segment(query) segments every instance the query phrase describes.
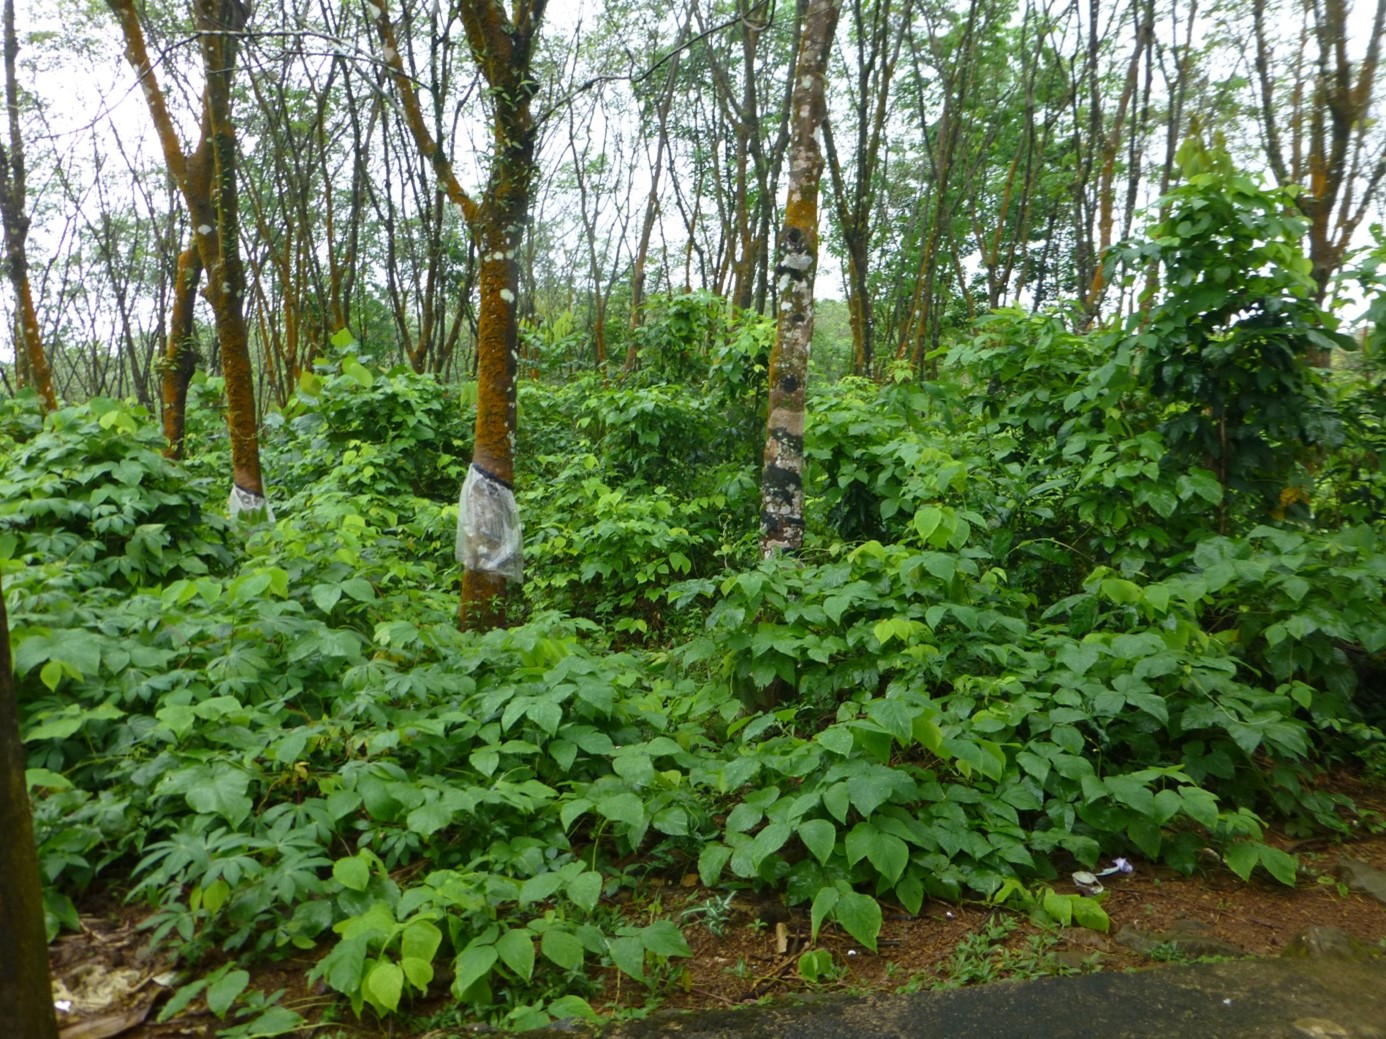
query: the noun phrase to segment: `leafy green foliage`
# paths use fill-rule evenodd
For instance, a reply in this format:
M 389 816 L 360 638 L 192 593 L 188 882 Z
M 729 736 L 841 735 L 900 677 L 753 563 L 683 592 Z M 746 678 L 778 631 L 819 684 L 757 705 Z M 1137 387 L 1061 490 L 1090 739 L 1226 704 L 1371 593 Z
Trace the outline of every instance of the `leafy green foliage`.
M 926 898 L 980 897 L 1064 926 L 1106 927 L 1100 903 L 1053 890 L 1063 871 L 1121 853 L 1192 870 L 1198 849 L 1214 847 L 1234 873 L 1295 881 L 1295 862 L 1265 841 L 1265 827 L 1340 826 L 1344 805 L 1317 791 L 1317 768 L 1383 746 L 1367 694 L 1386 645 L 1379 609 L 1386 572 L 1379 513 L 1354 526 L 1249 525 L 1210 468 L 1170 468 L 1169 409 L 1127 374 L 1140 345 L 1069 332 L 1059 315 L 998 314 L 947 355 L 937 383 L 846 381 L 820 391 L 810 407 L 808 545 L 799 559 L 755 560 L 758 373 L 765 326 L 686 298 L 652 307 L 639 376 L 610 386 L 589 377 L 521 393 L 527 446 L 516 482 L 526 526 L 527 622 L 482 636 L 456 632 L 451 530 L 466 438 L 465 395 L 346 354 L 312 374 L 266 436 L 278 523 L 231 538 L 221 515 L 224 483 L 200 477 L 216 444 L 185 467 L 164 460 L 148 415 L 104 401 L 41 418 L 23 397 L 0 410 L 0 436 L 15 463 L 3 476 L 0 540 L 51 930 L 76 924 L 75 902 L 91 884 L 112 884 L 150 907 L 150 937 L 194 966 L 214 954 L 219 967 L 180 991 L 247 1035 L 268 1034 L 292 1013 L 243 983 L 250 962 L 314 950 L 314 976 L 360 1014 L 396 1014 L 447 980 L 457 1012 L 517 1029 L 595 1013 L 602 969 L 658 992 L 689 952 L 679 926 L 714 926 L 737 888 L 773 888 L 807 909 L 815 935 L 832 926 L 874 949 L 887 903 L 918 911 Z M 700 910 L 671 921 L 646 895 L 645 875 L 695 871 L 712 890 Z M 810 984 L 833 980 L 838 966 L 814 949 L 798 965 Z M 1002 953 L 999 939 L 967 957 L 981 973 Z M 1346 517 L 1345 482 L 1337 476 L 1325 500 Z
M 1293 210 L 1293 195 L 1283 190 L 1266 190 L 1234 167 L 1222 147 L 1207 148 L 1196 138 L 1184 143 L 1179 156 L 1186 179 L 1161 201 L 1162 215 L 1143 242 L 1117 251 L 1117 261 L 1139 271 L 1158 263 L 1165 289 L 1149 309 L 1129 318 L 1129 344 L 1143 353 L 1142 371 L 1155 396 L 1171 405 L 1162 426 L 1177 465 L 1204 465 L 1212 469 L 1226 488 L 1258 496 L 1266 510 L 1280 504 L 1294 466 L 1308 446 L 1333 446 L 1341 441 L 1339 423 L 1312 368 L 1304 363 L 1309 351 L 1351 347 L 1351 339 L 1336 332 L 1336 321 L 1318 306 L 1310 262 L 1300 249 L 1305 222 L 1285 214 Z

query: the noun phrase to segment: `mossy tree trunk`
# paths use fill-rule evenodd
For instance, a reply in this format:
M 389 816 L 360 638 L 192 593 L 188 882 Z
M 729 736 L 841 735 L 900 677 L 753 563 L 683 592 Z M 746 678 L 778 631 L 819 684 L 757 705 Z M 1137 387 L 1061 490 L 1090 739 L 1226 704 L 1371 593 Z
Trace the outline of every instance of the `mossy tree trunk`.
M 242 0 L 194 0 L 193 11 L 205 81 L 199 142 L 191 154 L 185 154 L 149 57 L 142 27 L 133 0 L 105 0 L 119 22 L 125 42 L 125 57 L 136 73 L 163 151 L 165 164 L 188 209 L 200 264 L 206 275 L 203 293 L 212 307 L 226 386 L 228 420 L 234 485 L 241 491 L 263 501 L 264 489 L 259 456 L 254 386 L 244 308 L 246 277 L 240 253 L 236 139 L 232 115 L 232 90 L 238 39 L 248 20 L 249 8 Z M 171 335 L 180 333 L 175 319 Z
M 172 458 L 182 458 L 184 448 L 186 403 L 189 385 L 196 370 L 197 356 L 194 329 L 194 313 L 196 292 L 202 269 L 200 256 L 195 244 L 191 244 L 179 256 L 176 268 L 168 341 L 161 367 L 162 422 L 167 446 L 165 453 Z
M 513 484 L 516 425 L 516 376 L 519 340 L 517 309 L 521 249 L 527 224 L 535 174 L 534 159 L 539 131 L 530 107 L 538 85 L 530 69 L 533 49 L 547 0 L 516 0 L 509 11 L 500 0 L 461 0 L 458 9 L 475 62 L 485 82 L 492 119 L 493 147 L 484 195 L 475 200 L 460 186 L 444 147 L 430 133 L 411 80 L 405 69 L 385 2 L 371 5 L 384 59 L 390 67 L 406 120 L 423 158 L 432 165 L 447 196 L 460 207 L 480 251 L 477 356 L 478 400 L 472 466 L 494 488 L 508 494 Z M 483 566 L 468 565 L 465 559 L 458 623 L 465 630 L 487 630 L 507 623 L 511 598 L 519 583 L 514 575 Z
M 0 784 L 0 831 L 5 837 L 0 843 L 0 960 L 0 1007 L 5 1008 L 5 1035 L 21 1039 L 57 1039 L 57 1028 L 53 1007 L 41 884 L 25 773 L 26 761 L 21 739 L 3 589 L 0 586 Z
M 761 555 L 798 551 L 803 541 L 804 402 L 813 325 L 814 288 L 818 251 L 818 199 L 824 159 L 820 144 L 822 126 L 827 117 L 825 100 L 827 63 L 840 10 L 840 0 L 809 0 L 794 74 L 788 193 L 776 264 L 779 306 L 776 335 L 770 358 L 769 413 L 762 482 Z
M 0 222 L 2 222 L 7 273 L 16 302 L 16 356 L 22 353 L 25 364 L 22 368 L 28 375 L 39 396 L 44 412 L 56 410 L 56 400 L 50 369 L 43 347 L 30 281 L 26 245 L 30 222 L 26 209 L 26 172 L 20 123 L 16 63 L 18 44 L 15 28 L 13 0 L 5 0 L 3 11 L 3 37 L 6 103 L 8 118 L 8 148 L 0 142 Z

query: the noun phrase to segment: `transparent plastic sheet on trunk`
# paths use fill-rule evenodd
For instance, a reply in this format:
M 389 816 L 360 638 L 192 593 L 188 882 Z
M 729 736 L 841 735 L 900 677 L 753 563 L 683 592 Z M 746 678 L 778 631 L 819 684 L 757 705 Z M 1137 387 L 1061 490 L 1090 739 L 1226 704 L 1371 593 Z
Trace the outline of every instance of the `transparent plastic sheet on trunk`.
M 228 501 L 229 515 L 233 521 L 243 518 L 248 522 L 260 522 L 273 523 L 275 519 L 273 511 L 266 498 L 245 489 L 234 483 Z
M 523 566 L 521 523 L 513 491 L 502 480 L 472 464 L 461 488 L 455 555 L 467 570 L 497 574 L 517 584 L 522 580 Z

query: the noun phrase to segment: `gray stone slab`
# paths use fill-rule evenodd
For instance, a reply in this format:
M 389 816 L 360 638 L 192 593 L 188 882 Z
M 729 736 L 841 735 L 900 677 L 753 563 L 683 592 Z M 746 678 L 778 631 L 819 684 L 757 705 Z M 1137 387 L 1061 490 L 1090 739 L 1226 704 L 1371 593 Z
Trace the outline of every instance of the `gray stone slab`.
M 1359 963 L 1321 960 L 1244 961 L 1047 979 L 958 990 L 837 1000 L 808 1005 L 738 1009 L 617 1024 L 603 1032 L 603 1039 L 732 1039 L 1116 1039 L 1386 1039 L 1386 961 Z

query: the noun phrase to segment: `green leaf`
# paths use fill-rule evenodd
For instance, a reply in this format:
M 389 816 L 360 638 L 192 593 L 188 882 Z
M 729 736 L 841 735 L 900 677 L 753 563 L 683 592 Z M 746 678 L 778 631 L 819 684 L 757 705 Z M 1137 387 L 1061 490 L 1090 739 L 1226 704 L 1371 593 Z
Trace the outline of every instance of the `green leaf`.
M 369 581 L 359 577 L 353 577 L 341 583 L 341 591 L 354 600 L 361 602 L 367 602 L 374 601 L 376 597 L 375 590 Z
M 270 1006 L 265 1011 L 248 1023 L 238 1024 L 230 1033 L 224 1032 L 218 1034 L 234 1034 L 237 1039 L 277 1039 L 301 1028 L 307 1023 L 305 1018 L 298 1013 L 284 1006 Z
M 841 897 L 841 893 L 837 888 L 827 887 L 821 889 L 814 898 L 811 909 L 811 940 L 816 941 L 821 925 L 837 905 Z
M 826 864 L 836 845 L 837 829 L 831 822 L 821 819 L 806 820 L 799 826 L 798 835 L 802 842 L 821 864 Z
M 402 969 L 398 964 L 388 961 L 381 961 L 369 972 L 363 983 L 363 994 L 372 1005 L 392 1012 L 398 1009 L 403 989 L 404 976 Z
M 199 813 L 219 815 L 234 827 L 238 827 L 249 815 L 253 806 L 251 799 L 246 794 L 251 778 L 247 772 L 224 762 L 217 762 L 210 766 L 200 766 L 196 771 L 200 774 L 194 779 L 190 779 L 184 796 L 189 806 Z
M 771 823 L 765 827 L 757 834 L 752 843 L 751 854 L 751 860 L 754 867 L 758 869 L 760 865 L 765 859 L 779 850 L 788 840 L 792 832 L 787 823 Z
M 1084 896 L 1074 896 L 1071 901 L 1073 919 L 1079 926 L 1104 933 L 1110 930 L 1110 919 L 1101 904 L 1094 899 Z
M 570 900 L 580 908 L 588 912 L 593 911 L 597 906 L 603 887 L 602 876 L 596 871 L 587 871 L 578 875 L 568 884 L 567 893 Z
M 903 873 L 909 861 L 909 851 L 904 841 L 895 835 L 878 832 L 868 846 L 867 853 L 868 860 L 889 883 L 894 884 Z
M 724 844 L 718 842 L 704 845 L 699 855 L 698 866 L 699 877 L 705 887 L 712 887 L 717 884 L 726 865 L 732 855 L 732 849 Z
M 640 938 L 632 935 L 616 938 L 609 943 L 609 950 L 613 964 L 624 973 L 638 980 L 643 980 L 645 948 Z
M 74 786 L 65 776 L 46 768 L 39 767 L 26 769 L 25 775 L 27 788 L 31 791 L 37 788 L 42 789 L 61 790 L 70 789 Z
M 1050 889 L 1046 889 L 1041 900 L 1041 907 L 1048 916 L 1062 926 L 1068 926 L 1072 923 L 1074 897 L 1057 893 Z
M 877 950 L 877 939 L 882 925 L 882 912 L 878 902 L 870 896 L 855 892 L 848 892 L 841 896 L 834 909 L 835 918 L 848 933 L 873 952 Z
M 672 957 L 687 957 L 691 955 L 691 951 L 681 930 L 671 920 L 658 920 L 641 929 L 640 937 L 645 949 L 654 955 L 667 958 Z
M 374 374 L 359 362 L 350 357 L 344 357 L 342 361 L 342 373 L 364 389 L 369 389 L 374 383 Z
M 594 804 L 596 811 L 613 822 L 622 822 L 635 828 L 645 824 L 645 806 L 638 796 L 630 792 L 621 793 L 600 798 Z
M 585 955 L 582 943 L 575 935 L 570 932 L 554 928 L 545 931 L 541 939 L 540 947 L 543 956 L 564 970 L 575 970 L 581 967 Z
M 574 995 L 567 995 L 558 998 L 549 1003 L 546 1009 L 553 1018 L 560 1021 L 567 1018 L 575 1018 L 587 1021 L 598 1021 L 599 1016 L 587 1001 L 581 997 Z
M 314 585 L 310 592 L 312 600 L 324 614 L 330 614 L 342 595 L 342 588 L 334 584 L 319 583 Z
M 401 938 L 401 956 L 415 958 L 431 962 L 436 954 L 442 942 L 443 934 L 439 928 L 427 920 L 415 920 L 406 925 Z
M 844 757 L 849 756 L 852 752 L 854 744 L 854 738 L 850 730 L 843 726 L 834 725 L 823 730 L 815 736 L 815 740 L 825 748 Z
M 499 957 L 494 944 L 469 945 L 455 960 L 455 975 L 452 987 L 453 994 L 460 999 L 477 982 L 487 977 Z
M 526 981 L 531 980 L 535 961 L 534 943 L 531 933 L 526 929 L 512 929 L 504 933 L 495 945 L 500 959 L 509 969 Z
M 1264 844 L 1260 846 L 1258 854 L 1261 865 L 1278 881 L 1284 885 L 1291 887 L 1295 886 L 1298 870 L 1298 861 L 1295 856 L 1276 848 Z
M 251 976 L 244 970 L 231 970 L 210 983 L 207 988 L 205 997 L 208 1008 L 218 1019 L 224 1019 L 232 1003 L 238 998 L 248 985 Z
M 1244 881 L 1249 881 L 1252 872 L 1260 857 L 1259 852 L 1261 845 L 1253 841 L 1244 841 L 1229 846 L 1224 849 L 1223 856 L 1225 864 L 1238 876 Z
M 440 801 L 431 801 L 419 806 L 410 812 L 406 818 L 406 824 L 409 830 L 422 836 L 430 836 L 451 824 L 453 820 L 453 812 Z
M 369 884 L 370 876 L 370 866 L 360 855 L 348 858 L 336 860 L 333 865 L 333 877 L 346 888 L 353 891 L 361 892 L 366 890 Z

